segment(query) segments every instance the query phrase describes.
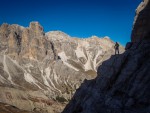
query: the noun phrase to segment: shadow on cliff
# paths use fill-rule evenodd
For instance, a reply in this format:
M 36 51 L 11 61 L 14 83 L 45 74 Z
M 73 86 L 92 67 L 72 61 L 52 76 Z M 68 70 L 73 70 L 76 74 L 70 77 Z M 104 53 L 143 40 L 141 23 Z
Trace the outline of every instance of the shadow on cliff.
M 88 86 L 92 85 L 91 84 L 93 85 L 98 84 L 98 86 L 102 86 L 100 88 L 101 91 L 108 90 L 113 86 L 113 82 L 114 84 L 120 74 L 123 68 L 126 64 L 128 59 L 127 60 L 128 52 L 123 52 L 125 53 L 114 55 L 113 55 L 107 60 L 103 61 L 102 65 L 99 66 L 97 70 L 97 77 L 95 79 L 91 80 L 86 80 L 82 83 Z
M 76 90 L 76 92 L 72 98 L 73 99 L 69 102 L 73 102 L 74 104 L 75 105 L 69 106 L 71 105 L 67 105 L 63 113 L 81 113 L 83 110 L 81 103 L 83 103 L 92 95 L 90 90 L 92 89 L 92 90 L 96 89 L 94 87 L 102 86 L 98 88 L 98 89 L 102 91 L 107 90 L 109 90 L 112 86 L 114 82 L 118 77 L 120 73 L 120 71 L 123 65 L 125 65 L 126 59 L 126 54 L 125 56 L 123 52 L 122 54 L 112 55 L 109 59 L 105 61 L 98 67 L 97 76 L 95 79 L 89 80 L 85 79 L 84 81 L 79 88 L 79 89 Z M 65 112 L 69 110 L 73 111 L 71 112 Z M 76 106 L 75 103 L 79 103 L 81 104 L 76 104 Z M 117 70 L 115 69 L 117 66 Z M 102 80 L 99 80 L 100 79 Z
M 127 59 L 127 54 L 123 55 L 125 54 L 121 54 L 117 55 L 113 55 L 110 57 L 111 58 L 103 62 L 101 66 L 100 65 L 97 71 L 97 76 L 103 77 L 107 75 L 107 78 L 104 80 L 106 80 L 105 83 L 106 85 L 106 81 L 109 81 L 107 80 L 106 79 L 110 79 L 108 80 L 112 82 L 108 82 L 110 83 L 104 87 L 102 88 L 104 89 L 108 89 L 105 87 L 109 87 L 108 88 L 112 86 L 112 84 L 118 77 L 121 72 L 121 71 L 123 67 L 126 63 Z M 104 83 L 102 83 L 103 85 L 104 86 Z
M 150 34 L 150 18 L 149 13 L 150 9 L 149 11 L 150 5 L 150 1 L 146 1 L 148 2 L 145 8 L 141 11 L 140 11 L 136 20 L 136 25 L 133 26 L 133 28 L 131 36 L 131 40 L 134 42 L 138 40 L 141 40 L 145 38 L 145 39 L 149 38 L 150 40 L 150 37 L 147 37 L 147 34 Z M 140 6 L 143 7 L 143 6 L 144 5 Z
M 111 112 L 107 112 L 107 109 L 114 112 L 111 113 L 122 113 L 129 109 L 135 111 L 130 113 L 146 113 L 145 111 L 149 110 L 148 105 L 149 107 L 149 103 L 148 99 L 150 99 L 149 94 L 150 96 L 149 87 L 150 85 L 148 81 L 150 80 L 150 76 L 145 76 L 150 74 L 149 70 L 150 68 L 150 58 L 149 60 L 150 54 L 150 44 L 149 46 L 150 40 L 143 40 L 142 42 L 140 41 L 136 43 L 129 43 L 128 46 L 127 50 L 122 54 L 117 55 L 113 55 L 107 60 L 102 63 L 103 64 L 99 66 L 97 73 L 97 77 L 95 79 L 91 80 L 85 80 L 81 85 L 79 89 L 77 89 L 77 90 L 69 104 L 66 107 L 62 113 L 86 113 L 89 109 L 89 113 L 109 113 Z M 147 97 L 147 100 L 143 99 Z
M 77 90 L 72 99 L 66 107 L 62 113 L 149 113 L 150 109 L 150 75 L 150 38 L 150 34 L 149 36 L 150 28 L 150 19 L 149 13 L 150 3 L 148 0 L 148 3 L 146 7 L 140 12 L 133 29 L 132 36 L 132 40 L 133 42 L 128 43 L 126 46 L 126 50 L 123 54 L 117 55 L 112 55 L 111 58 L 103 62 L 99 67 L 97 72 L 97 76 L 95 79 L 91 80 L 85 80 Z

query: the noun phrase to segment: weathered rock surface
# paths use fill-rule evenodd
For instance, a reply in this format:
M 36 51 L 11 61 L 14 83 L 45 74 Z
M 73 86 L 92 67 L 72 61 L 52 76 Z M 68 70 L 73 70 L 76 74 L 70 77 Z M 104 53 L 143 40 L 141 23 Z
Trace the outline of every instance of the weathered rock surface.
M 99 65 L 105 60 L 109 58 L 114 52 L 113 48 L 114 44 L 108 37 L 100 38 L 93 36 L 91 38 L 83 39 L 73 38 L 66 34 L 62 32 L 58 31 L 52 31 L 45 34 L 43 28 L 38 22 L 31 22 L 27 28 L 14 24 L 13 25 L 3 24 L 0 27 L 0 90 L 0 100 L 1 102 L 16 106 L 21 109 L 28 110 L 41 109 L 51 113 L 61 112 L 61 111 L 65 105 L 64 103 L 70 100 L 75 91 L 85 79 L 92 79 L 96 77 L 96 72 Z M 123 47 L 120 47 L 121 51 L 124 51 Z
M 123 54 L 117 55 L 112 55 L 111 58 L 103 62 L 101 66 L 98 69 L 98 73 L 97 71 L 98 76 L 95 79 L 91 80 L 86 80 L 76 92 L 72 99 L 66 107 L 62 113 L 150 113 L 150 58 L 150 34 L 145 35 L 144 31 L 137 36 L 133 36 L 133 42 L 127 44 L 126 50 Z M 150 6 L 148 2 L 140 12 L 138 16 L 134 26 L 132 36 L 135 32 L 134 29 L 137 29 L 144 28 L 146 32 L 150 31 L 149 30 L 150 24 L 146 25 L 148 27 L 144 27 L 145 25 L 145 24 L 139 22 L 138 18 L 143 17 L 142 15 L 145 14 L 145 18 L 148 22 L 150 19 L 149 14 L 150 13 L 146 11 L 150 9 Z M 146 37 L 148 38 L 139 37 L 143 35 Z M 141 24 L 141 27 L 139 27 L 139 24 Z M 137 30 L 136 33 L 138 33 Z M 144 3 L 146 2 L 145 0 Z
M 40 113 L 42 112 L 34 111 L 30 112 L 30 111 L 21 110 L 14 106 L 8 105 L 9 104 L 0 103 L 0 113 Z
M 137 23 L 135 24 L 134 24 L 132 33 L 131 38 L 132 42 L 136 42 L 143 39 L 150 38 L 150 37 L 146 37 L 150 34 L 150 7 L 149 9 L 150 4 L 149 0 L 143 0 L 136 10 L 136 14 L 134 23 Z

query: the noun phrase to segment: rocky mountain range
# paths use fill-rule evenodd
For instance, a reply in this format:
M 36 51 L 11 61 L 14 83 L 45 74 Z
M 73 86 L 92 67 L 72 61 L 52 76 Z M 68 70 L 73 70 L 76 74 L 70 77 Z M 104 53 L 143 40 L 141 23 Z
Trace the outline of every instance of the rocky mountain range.
M 95 78 L 96 76 L 98 66 L 102 64 L 103 61 L 109 59 L 114 53 L 114 42 L 108 37 L 98 38 L 100 37 L 94 36 L 87 38 L 80 38 L 72 37 L 60 31 L 52 31 L 45 33 L 42 26 L 37 22 L 31 22 L 29 27 L 23 27 L 16 24 L 8 25 L 10 24 L 2 24 L 0 27 L 0 102 L 8 104 L 19 108 L 24 110 L 35 111 L 43 113 L 60 113 L 66 104 L 72 97 L 72 96 L 76 90 L 81 84 L 85 79 L 90 80 Z M 120 51 L 124 52 L 124 47 L 120 46 Z
M 116 56 L 112 55 L 110 58 L 103 62 L 101 66 L 99 66 L 97 74 L 98 75 L 95 79 L 91 80 L 87 80 L 82 83 L 81 87 L 78 89 L 73 97 L 62 113 L 150 113 L 150 14 L 150 0 L 144 0 L 139 6 L 136 11 L 136 15 L 134 24 L 131 37 L 132 41 L 126 44 L 126 51 L 122 54 Z

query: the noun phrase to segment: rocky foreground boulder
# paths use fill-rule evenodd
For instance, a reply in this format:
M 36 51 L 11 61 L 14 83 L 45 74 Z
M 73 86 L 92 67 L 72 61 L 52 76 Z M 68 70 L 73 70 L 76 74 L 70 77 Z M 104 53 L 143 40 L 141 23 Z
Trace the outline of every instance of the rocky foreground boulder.
M 144 0 L 140 5 L 137 10 L 135 22 L 132 33 L 132 42 L 128 43 L 126 47 L 126 51 L 122 54 L 118 55 L 112 55 L 111 58 L 103 62 L 99 68 L 97 74 L 99 75 L 95 79 L 91 80 L 86 80 L 76 92 L 72 99 L 66 107 L 62 113 L 150 113 L 150 28 L 149 30 L 150 24 L 150 4 L 149 0 Z
M 2 24 L 0 27 L 0 102 L 6 103 L 17 107 L 24 110 L 28 110 L 32 111 L 35 109 L 39 110 L 43 113 L 52 113 L 61 112 L 65 105 L 71 98 L 75 91 L 85 79 L 89 80 L 95 78 L 98 66 L 102 64 L 103 61 L 109 58 L 114 52 L 114 42 L 107 37 L 100 38 L 95 36 L 88 38 L 80 39 L 75 37 L 71 37 L 68 35 L 60 31 L 52 31 L 45 34 L 43 27 L 37 22 L 31 22 L 29 27 L 23 27 L 16 24 L 8 25 L 10 24 Z M 121 46 L 120 49 L 122 51 L 125 49 Z

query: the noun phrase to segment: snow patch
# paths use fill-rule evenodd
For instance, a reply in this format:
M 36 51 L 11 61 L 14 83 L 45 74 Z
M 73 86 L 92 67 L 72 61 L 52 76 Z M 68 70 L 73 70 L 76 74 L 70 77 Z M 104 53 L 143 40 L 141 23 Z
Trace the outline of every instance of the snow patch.
M 82 47 L 81 47 L 78 45 L 77 49 L 75 51 L 76 55 L 78 58 L 83 57 L 86 59 L 86 57 L 83 51 Z
M 55 86 L 52 81 L 50 77 L 50 71 L 51 69 L 49 67 L 45 69 L 46 76 L 45 74 L 46 77 L 45 80 L 46 85 L 48 83 L 47 81 L 48 79 L 54 89 L 60 92 L 61 94 L 61 91 L 57 88 Z M 54 74 L 53 76 L 55 76 Z M 57 76 L 57 75 L 56 74 L 56 76 Z
M 67 60 L 70 58 L 66 56 L 65 52 L 61 52 L 57 54 L 59 55 L 58 56 L 60 57 L 64 64 L 73 69 L 77 71 L 79 71 L 79 70 L 67 62 Z
M 82 57 L 86 59 L 87 59 L 87 61 L 85 65 L 84 66 L 85 71 L 92 70 L 93 70 L 92 65 L 92 60 L 91 62 L 92 58 L 91 60 L 90 54 L 88 50 L 89 46 L 90 46 L 88 42 L 85 41 L 81 43 L 78 43 L 78 46 L 76 50 L 75 51 L 78 58 Z M 85 47 L 87 56 L 85 56 L 85 53 L 84 53 L 82 48 Z
M 70 64 L 66 62 L 64 62 L 65 65 L 77 71 L 78 71 L 80 70 L 76 68 Z
M 13 82 L 10 74 L 6 63 L 6 55 L 4 53 L 4 61 L 3 59 L 4 70 L 9 76 L 8 75 L 8 79 L 13 85 L 14 83 Z
M 37 84 L 39 82 L 37 80 L 33 78 L 33 76 L 26 72 L 25 71 L 24 76 L 25 80 L 30 83 L 33 84 L 35 84 L 39 89 L 43 89 Z
M 56 73 L 54 69 L 53 72 L 53 77 L 56 83 L 59 85 L 58 81 L 59 79 L 58 75 Z
M 61 52 L 57 54 L 59 55 L 57 56 L 61 56 L 60 57 L 63 62 L 67 62 L 68 58 L 69 59 L 66 55 L 65 52 Z
M 30 67 L 35 67 L 33 65 L 29 63 L 29 64 L 24 65 L 25 68 L 27 68 L 27 71 L 31 73 Z M 42 72 L 41 71 L 41 73 L 42 73 Z
M 28 82 L 32 84 L 33 83 L 34 85 L 35 83 L 36 85 L 35 80 L 29 73 L 24 73 L 25 80 Z
M 99 50 L 95 57 L 93 62 L 94 68 L 94 69 L 97 73 L 97 68 L 96 70 L 97 65 L 96 61 L 99 55 L 102 54 L 102 50 Z
M 91 60 L 88 56 L 88 59 L 85 65 L 84 64 L 85 71 L 92 70 L 93 70 L 92 66 L 91 65 Z

